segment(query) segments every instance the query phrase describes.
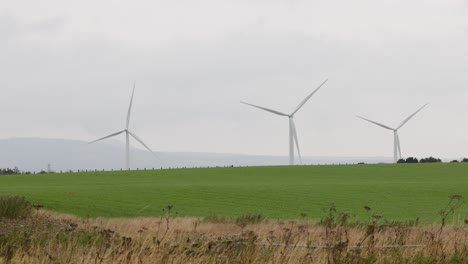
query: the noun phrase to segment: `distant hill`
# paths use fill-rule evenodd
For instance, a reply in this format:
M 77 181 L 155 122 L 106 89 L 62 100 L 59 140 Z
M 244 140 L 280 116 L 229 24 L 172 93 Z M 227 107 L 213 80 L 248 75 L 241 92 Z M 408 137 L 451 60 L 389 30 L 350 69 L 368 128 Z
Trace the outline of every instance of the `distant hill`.
M 84 141 L 60 139 L 20 138 L 0 140 L 0 168 L 17 166 L 20 170 L 29 171 L 47 170 L 47 164 L 51 164 L 52 170 L 57 171 L 78 170 L 111 169 L 118 170 L 122 168 L 124 163 L 124 143 L 114 140 L 110 140 L 99 143 L 88 145 Z M 158 168 L 193 167 L 240 166 L 285 165 L 289 162 L 287 156 L 261 156 L 237 154 L 174 152 L 156 152 L 159 159 L 148 152 L 141 149 L 131 148 L 131 168 Z M 368 163 L 391 162 L 391 158 L 327 157 L 304 157 L 303 164 L 340 164 L 364 162 Z

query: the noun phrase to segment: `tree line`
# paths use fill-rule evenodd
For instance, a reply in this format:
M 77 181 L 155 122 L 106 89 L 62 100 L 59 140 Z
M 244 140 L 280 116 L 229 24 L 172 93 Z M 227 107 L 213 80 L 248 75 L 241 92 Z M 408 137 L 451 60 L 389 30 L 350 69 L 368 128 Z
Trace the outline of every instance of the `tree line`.
M 409 157 L 405 159 L 401 159 L 396 163 L 441 163 L 442 161 L 441 159 L 437 158 L 430 156 L 432 157 L 424 158 L 423 158 L 419 160 L 417 158 L 413 157 Z M 464 162 L 468 162 L 468 158 L 463 158 L 463 159 L 459 161 L 457 160 L 452 160 L 451 163 Z
M 8 175 L 29 174 L 39 174 L 54 173 L 53 171 L 49 172 L 42 170 L 39 172 L 22 171 L 17 167 L 13 167 L 15 168 L 0 168 L 0 175 Z M 413 157 L 409 157 L 405 159 L 401 159 L 396 162 L 399 163 L 442 163 L 442 160 L 431 156 L 427 158 L 423 158 L 419 160 L 417 158 Z M 468 162 L 468 158 L 464 158 L 459 161 L 460 160 L 452 160 L 451 163 L 464 162 Z M 366 164 L 362 162 L 358 164 Z M 80 173 L 80 170 L 76 171 Z M 81 171 L 85 173 L 85 170 Z M 73 172 L 71 171 L 66 171 L 69 172 Z M 59 172 L 62 173 L 62 171 Z M 86 172 L 88 171 L 87 169 Z M 99 170 L 94 170 L 97 171 Z
M 13 167 L 15 168 L 0 168 L 0 175 L 11 175 L 28 174 L 37 174 L 34 172 L 26 171 L 22 171 L 17 167 Z M 43 170 L 37 173 L 38 174 L 43 174 L 47 173 L 47 172 Z M 49 173 L 51 173 L 50 171 Z

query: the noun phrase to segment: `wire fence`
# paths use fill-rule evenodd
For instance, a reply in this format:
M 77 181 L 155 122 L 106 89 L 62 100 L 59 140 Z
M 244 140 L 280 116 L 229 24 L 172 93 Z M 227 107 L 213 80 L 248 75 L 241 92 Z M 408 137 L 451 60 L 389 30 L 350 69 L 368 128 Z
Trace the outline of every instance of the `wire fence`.
M 320 249 L 336 249 L 341 246 L 335 246 L 317 245 L 295 244 L 288 244 L 268 243 L 252 243 L 257 246 L 274 247 L 284 247 L 299 248 Z M 426 245 L 420 244 L 422 245 L 391 245 L 375 246 L 374 248 L 380 249 L 405 248 L 424 248 L 428 246 Z M 351 246 L 346 245 L 340 247 L 343 248 L 354 249 L 363 248 L 363 246 Z M 250 243 L 244 242 L 240 242 L 237 244 L 242 244 L 247 245 Z

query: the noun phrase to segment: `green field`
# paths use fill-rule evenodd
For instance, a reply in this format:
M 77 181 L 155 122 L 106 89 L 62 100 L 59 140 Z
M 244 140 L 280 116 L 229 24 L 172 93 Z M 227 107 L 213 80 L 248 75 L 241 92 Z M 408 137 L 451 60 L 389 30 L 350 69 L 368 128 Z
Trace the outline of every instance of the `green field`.
M 0 176 L 0 195 L 25 195 L 31 202 L 43 204 L 50 210 L 86 217 L 119 217 L 158 216 L 163 214 L 162 208 L 171 203 L 179 216 L 196 216 L 221 215 L 233 217 L 249 213 L 260 213 L 271 219 L 299 219 L 301 213 L 306 213 L 311 219 L 319 219 L 333 203 L 338 210 L 347 212 L 359 219 L 369 217 L 363 206 L 370 206 L 376 214 L 382 214 L 387 220 L 409 220 L 419 217 L 423 223 L 438 222 L 438 211 L 446 204 L 450 195 L 457 194 L 468 197 L 468 163 L 452 164 L 345 165 L 344 165 L 336 166 L 296 166 L 190 169 L 118 172 L 102 172 L 30 175 Z M 465 202 L 451 220 L 462 221 L 468 217 L 468 207 Z

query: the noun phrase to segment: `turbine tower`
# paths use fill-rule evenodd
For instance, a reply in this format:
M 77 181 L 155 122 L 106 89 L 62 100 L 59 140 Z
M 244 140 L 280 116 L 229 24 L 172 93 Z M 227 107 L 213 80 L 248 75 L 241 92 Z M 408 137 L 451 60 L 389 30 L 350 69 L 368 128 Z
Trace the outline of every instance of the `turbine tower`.
M 91 142 L 87 143 L 90 144 L 112 137 L 125 133 L 126 142 L 125 147 L 126 145 L 126 156 L 125 169 L 129 171 L 130 165 L 130 136 L 132 137 L 148 150 L 154 155 L 156 154 L 137 136 L 137 135 L 129 130 L 130 119 L 132 107 L 135 88 L 134 84 L 133 88 L 130 102 L 128 110 L 125 129 L 119 131 Z
M 425 107 L 429 104 L 425 104 L 414 113 L 404 120 L 398 127 L 394 128 L 384 125 L 368 119 L 358 116 L 357 117 L 366 121 L 372 123 L 385 129 L 393 131 L 394 135 L 394 162 L 397 163 L 399 159 L 403 158 L 402 157 L 401 150 L 400 141 L 398 133 L 398 130 L 402 127 L 411 119 Z
M 327 79 L 300 103 L 291 114 L 284 113 L 274 110 L 259 106 L 244 102 L 241 101 L 241 103 L 263 110 L 280 116 L 288 117 L 289 121 L 289 164 L 293 166 L 295 161 L 294 154 L 294 143 L 296 146 L 300 163 L 302 163 L 302 159 L 298 139 L 297 132 L 294 120 L 294 116 L 308 101 L 312 96 L 329 80 Z

